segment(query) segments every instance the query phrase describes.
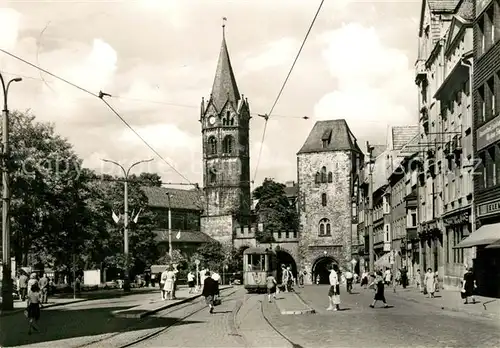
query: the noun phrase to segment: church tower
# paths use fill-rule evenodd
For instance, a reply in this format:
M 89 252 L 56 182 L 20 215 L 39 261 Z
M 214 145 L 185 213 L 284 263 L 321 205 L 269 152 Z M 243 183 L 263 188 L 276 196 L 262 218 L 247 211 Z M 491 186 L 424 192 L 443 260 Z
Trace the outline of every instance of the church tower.
M 237 228 L 249 225 L 251 202 L 250 190 L 249 129 L 250 114 L 248 102 L 239 92 L 232 68 L 225 38 L 225 25 L 222 25 L 223 34 L 221 47 L 212 90 L 208 103 L 202 99 L 200 119 L 202 130 L 203 156 L 203 182 L 205 199 L 204 210 L 201 220 L 201 230 L 213 238 L 222 242 L 233 240 Z

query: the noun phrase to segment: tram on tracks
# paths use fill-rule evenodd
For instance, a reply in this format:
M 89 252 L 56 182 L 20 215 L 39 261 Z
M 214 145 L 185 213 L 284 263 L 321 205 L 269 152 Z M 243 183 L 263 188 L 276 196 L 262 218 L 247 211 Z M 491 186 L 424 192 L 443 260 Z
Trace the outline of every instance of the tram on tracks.
M 276 279 L 277 261 L 276 253 L 269 249 L 253 247 L 250 247 L 243 251 L 243 279 L 244 287 L 249 293 L 256 292 L 266 292 L 267 290 L 266 280 L 269 275 L 273 275 Z

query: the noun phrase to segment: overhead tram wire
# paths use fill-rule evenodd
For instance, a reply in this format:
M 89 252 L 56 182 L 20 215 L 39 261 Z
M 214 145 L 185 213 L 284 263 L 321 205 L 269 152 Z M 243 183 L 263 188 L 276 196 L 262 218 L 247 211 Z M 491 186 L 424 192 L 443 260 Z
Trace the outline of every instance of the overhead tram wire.
M 195 105 L 181 104 L 171 102 L 156 100 L 145 99 L 119 96 L 115 95 L 111 95 L 110 98 L 116 99 L 124 101 L 129 101 L 143 103 L 163 105 L 184 108 L 199 109 L 199 105 Z M 4 71 L 1 72 L 4 74 L 15 76 L 37 81 L 44 82 L 40 77 L 35 77 Z M 291 119 L 302 119 L 307 120 L 311 118 L 307 116 L 297 116 L 283 115 L 273 114 L 273 117 L 277 117 Z M 258 113 L 251 113 L 252 116 L 258 116 Z
M 181 173 L 150 145 L 129 123 L 102 97 L 102 92 L 98 94 L 92 92 L 63 78 L 24 59 L 3 49 L 0 49 L 0 53 L 1 52 L 32 67 L 49 75 L 81 91 L 99 99 L 130 129 L 143 143 L 165 163 L 178 174 L 178 175 L 189 183 L 194 185 L 188 178 Z
M 319 14 L 325 0 L 321 0 L 317 10 L 305 36 L 297 54 L 288 73 L 280 90 L 268 114 L 264 115 L 258 115 L 265 118 L 265 122 L 260 147 L 257 163 L 254 174 L 252 182 L 255 182 L 256 177 L 260 163 L 267 127 L 268 121 L 272 113 L 280 98 L 287 83 L 296 64 L 311 31 Z

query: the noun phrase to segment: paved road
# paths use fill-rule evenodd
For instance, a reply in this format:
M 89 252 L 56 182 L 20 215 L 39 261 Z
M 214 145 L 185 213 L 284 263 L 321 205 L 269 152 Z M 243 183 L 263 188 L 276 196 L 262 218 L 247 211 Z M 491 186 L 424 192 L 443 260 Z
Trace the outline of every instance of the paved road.
M 446 347 L 500 347 L 500 323 L 496 320 L 471 316 L 463 313 L 444 311 L 439 308 L 407 301 L 403 297 L 387 292 L 386 297 L 392 308 L 380 308 L 370 309 L 370 305 L 374 291 L 355 289 L 359 294 L 341 294 L 343 311 L 335 312 L 326 311 L 327 303 L 326 295 L 328 288 L 324 286 L 311 286 L 301 290 L 301 296 L 316 309 L 317 315 L 286 316 L 280 315 L 275 306 L 264 305 L 264 312 L 274 327 L 278 330 L 298 347 Z
M 359 294 L 342 294 L 342 306 L 345 310 L 337 312 L 325 311 L 327 286 L 311 286 L 301 290 L 301 296 L 316 309 L 317 314 L 305 315 L 281 315 L 274 303 L 267 303 L 265 295 L 248 295 L 242 288 L 225 290 L 223 304 L 217 307 L 215 314 L 209 314 L 202 299 L 160 312 L 153 316 L 142 320 L 132 319 L 117 319 L 109 315 L 110 310 L 127 306 L 123 299 L 95 301 L 55 308 L 45 315 L 47 322 L 43 333 L 30 336 L 22 335 L 5 342 L 3 346 L 14 346 L 31 343 L 33 347 L 52 347 L 60 346 L 77 348 L 86 345 L 90 347 L 120 347 L 137 339 L 154 333 L 158 334 L 133 347 L 264 347 L 413 347 L 489 347 L 500 346 L 500 324 L 496 320 L 471 316 L 461 313 L 444 311 L 439 308 L 407 301 L 402 296 L 387 293 L 388 302 L 394 307 L 388 309 L 368 307 L 374 292 L 362 289 Z M 11 316 L 2 328 L 12 332 L 22 330 L 25 324 L 24 318 Z

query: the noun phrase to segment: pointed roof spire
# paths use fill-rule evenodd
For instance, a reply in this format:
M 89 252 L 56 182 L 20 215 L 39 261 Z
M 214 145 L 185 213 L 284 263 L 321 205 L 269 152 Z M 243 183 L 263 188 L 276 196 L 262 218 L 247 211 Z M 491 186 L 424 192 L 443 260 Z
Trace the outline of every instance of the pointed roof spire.
M 230 60 L 225 38 L 225 23 L 228 19 L 224 16 L 222 27 L 223 33 L 222 43 L 214 81 L 212 89 L 212 99 L 216 107 L 220 110 L 228 100 L 232 102 L 236 105 L 240 97 Z

